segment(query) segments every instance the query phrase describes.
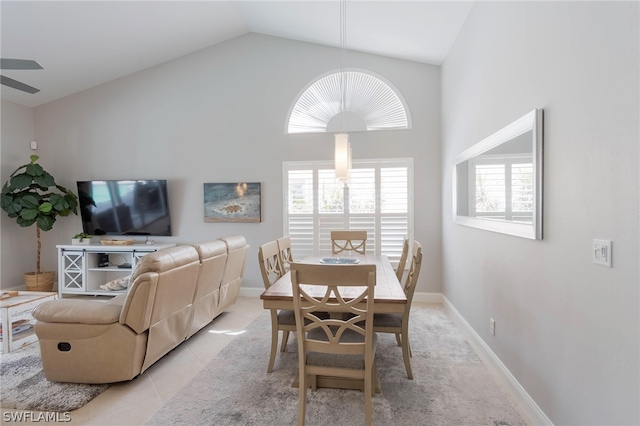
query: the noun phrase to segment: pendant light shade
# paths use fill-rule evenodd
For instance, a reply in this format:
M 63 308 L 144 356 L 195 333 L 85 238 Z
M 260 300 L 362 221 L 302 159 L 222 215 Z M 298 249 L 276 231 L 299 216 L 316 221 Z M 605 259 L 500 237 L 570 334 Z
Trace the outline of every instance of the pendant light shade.
M 351 168 L 351 150 L 349 142 L 349 135 L 345 133 L 335 134 L 335 163 L 334 163 L 336 178 L 347 184 L 349 177 L 349 171 Z

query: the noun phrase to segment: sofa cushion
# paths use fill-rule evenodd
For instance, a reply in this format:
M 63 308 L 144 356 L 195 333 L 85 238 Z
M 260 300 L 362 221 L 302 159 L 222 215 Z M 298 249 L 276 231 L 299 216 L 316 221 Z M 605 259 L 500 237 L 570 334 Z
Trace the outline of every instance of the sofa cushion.
M 121 307 L 116 304 L 111 304 L 98 301 L 80 300 L 69 300 L 61 299 L 52 301 L 45 302 L 37 306 L 32 313 L 33 317 L 39 321 L 55 323 L 105 324 L 110 324 L 118 322 L 120 315 Z
M 198 254 L 194 247 L 184 245 L 163 249 L 149 254 L 143 257 L 137 265 L 131 276 L 130 281 L 132 283 L 140 276 L 148 272 L 153 272 L 160 273 L 186 265 L 195 261 L 199 261 Z
M 227 254 L 227 247 L 225 243 L 221 240 L 212 240 L 214 241 L 202 242 L 193 244 L 197 251 L 201 260 L 212 257 Z

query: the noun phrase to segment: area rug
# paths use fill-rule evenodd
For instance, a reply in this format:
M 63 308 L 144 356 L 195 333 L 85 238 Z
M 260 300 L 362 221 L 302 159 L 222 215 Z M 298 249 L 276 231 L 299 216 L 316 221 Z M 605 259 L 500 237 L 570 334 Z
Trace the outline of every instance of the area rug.
M 0 407 L 8 409 L 55 412 L 68 412 L 81 407 L 106 390 L 109 385 L 95 385 L 49 382 L 44 376 L 38 344 L 31 344 L 19 350 L 0 356 Z
M 518 426 L 527 424 L 518 412 L 516 404 L 502 389 L 442 306 L 413 308 L 410 329 L 414 381 L 407 379 L 401 351 L 393 335 L 381 333 L 377 352 L 377 369 L 381 390 L 373 399 L 373 417 L 375 425 L 485 425 Z M 277 425 L 297 424 L 298 389 L 291 386 L 297 372 L 296 338 L 291 338 L 284 353 L 279 352 L 273 373 L 266 373 L 270 344 L 270 319 L 266 311 L 247 328 L 244 334 L 237 337 L 210 362 L 204 369 L 147 421 L 147 425 Z M 332 389 L 319 389 L 315 392 L 308 391 L 306 425 L 364 424 L 363 394 L 359 391 Z

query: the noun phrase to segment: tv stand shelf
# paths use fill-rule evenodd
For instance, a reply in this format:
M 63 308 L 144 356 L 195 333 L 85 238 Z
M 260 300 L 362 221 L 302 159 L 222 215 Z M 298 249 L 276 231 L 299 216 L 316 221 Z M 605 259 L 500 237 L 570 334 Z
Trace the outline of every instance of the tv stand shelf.
M 175 244 L 154 244 L 112 245 L 90 244 L 88 245 L 58 245 L 58 292 L 60 299 L 65 295 L 105 295 L 114 296 L 126 292 L 126 290 L 104 290 L 100 286 L 110 281 L 125 277 L 130 275 L 142 257 L 150 253 L 169 247 L 175 246 Z

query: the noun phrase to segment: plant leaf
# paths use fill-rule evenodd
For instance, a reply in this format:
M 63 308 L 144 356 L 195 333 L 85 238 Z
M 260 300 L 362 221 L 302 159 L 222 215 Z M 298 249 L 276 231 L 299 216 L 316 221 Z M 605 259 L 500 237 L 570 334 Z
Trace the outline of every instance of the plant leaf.
M 37 220 L 38 227 L 43 231 L 47 231 L 51 230 L 53 225 L 55 221 L 55 217 L 53 216 L 46 216 L 40 215 Z
M 28 165 L 27 165 L 25 170 L 27 174 L 28 174 L 33 177 L 40 176 L 44 173 L 46 173 L 42 167 L 41 165 L 32 163 Z
M 0 196 L 0 206 L 5 212 L 7 208 L 11 205 L 13 201 L 13 197 L 12 196 L 8 194 L 2 193 Z
M 22 173 L 12 177 L 10 181 L 10 189 L 12 192 L 16 190 L 20 190 L 29 187 L 32 181 L 32 176 L 26 173 Z
M 26 220 L 34 220 L 39 214 L 38 209 L 28 208 L 23 208 L 20 213 L 20 217 Z
M 16 220 L 19 226 L 24 227 L 28 227 L 34 224 L 36 220 L 35 219 L 27 220 L 23 218 L 21 217 L 23 216 L 18 216 Z
M 19 203 L 11 203 L 7 208 L 3 208 L 9 215 L 11 217 L 15 217 L 22 209 L 22 205 Z
M 26 208 L 38 209 L 39 206 L 42 200 L 42 198 L 39 194 L 35 193 L 30 193 L 23 196 L 16 198 L 17 203 Z
M 59 194 L 52 194 L 49 200 L 51 204 L 56 211 L 61 211 L 66 209 L 69 207 L 67 202 L 63 196 Z
M 42 171 L 44 172 L 40 175 L 37 175 L 33 177 L 34 182 L 38 185 L 44 189 L 48 189 L 51 186 L 55 186 L 55 182 L 53 177 L 47 172 Z
M 50 213 L 53 208 L 52 204 L 49 202 L 44 202 L 38 206 L 38 211 L 44 213 Z

